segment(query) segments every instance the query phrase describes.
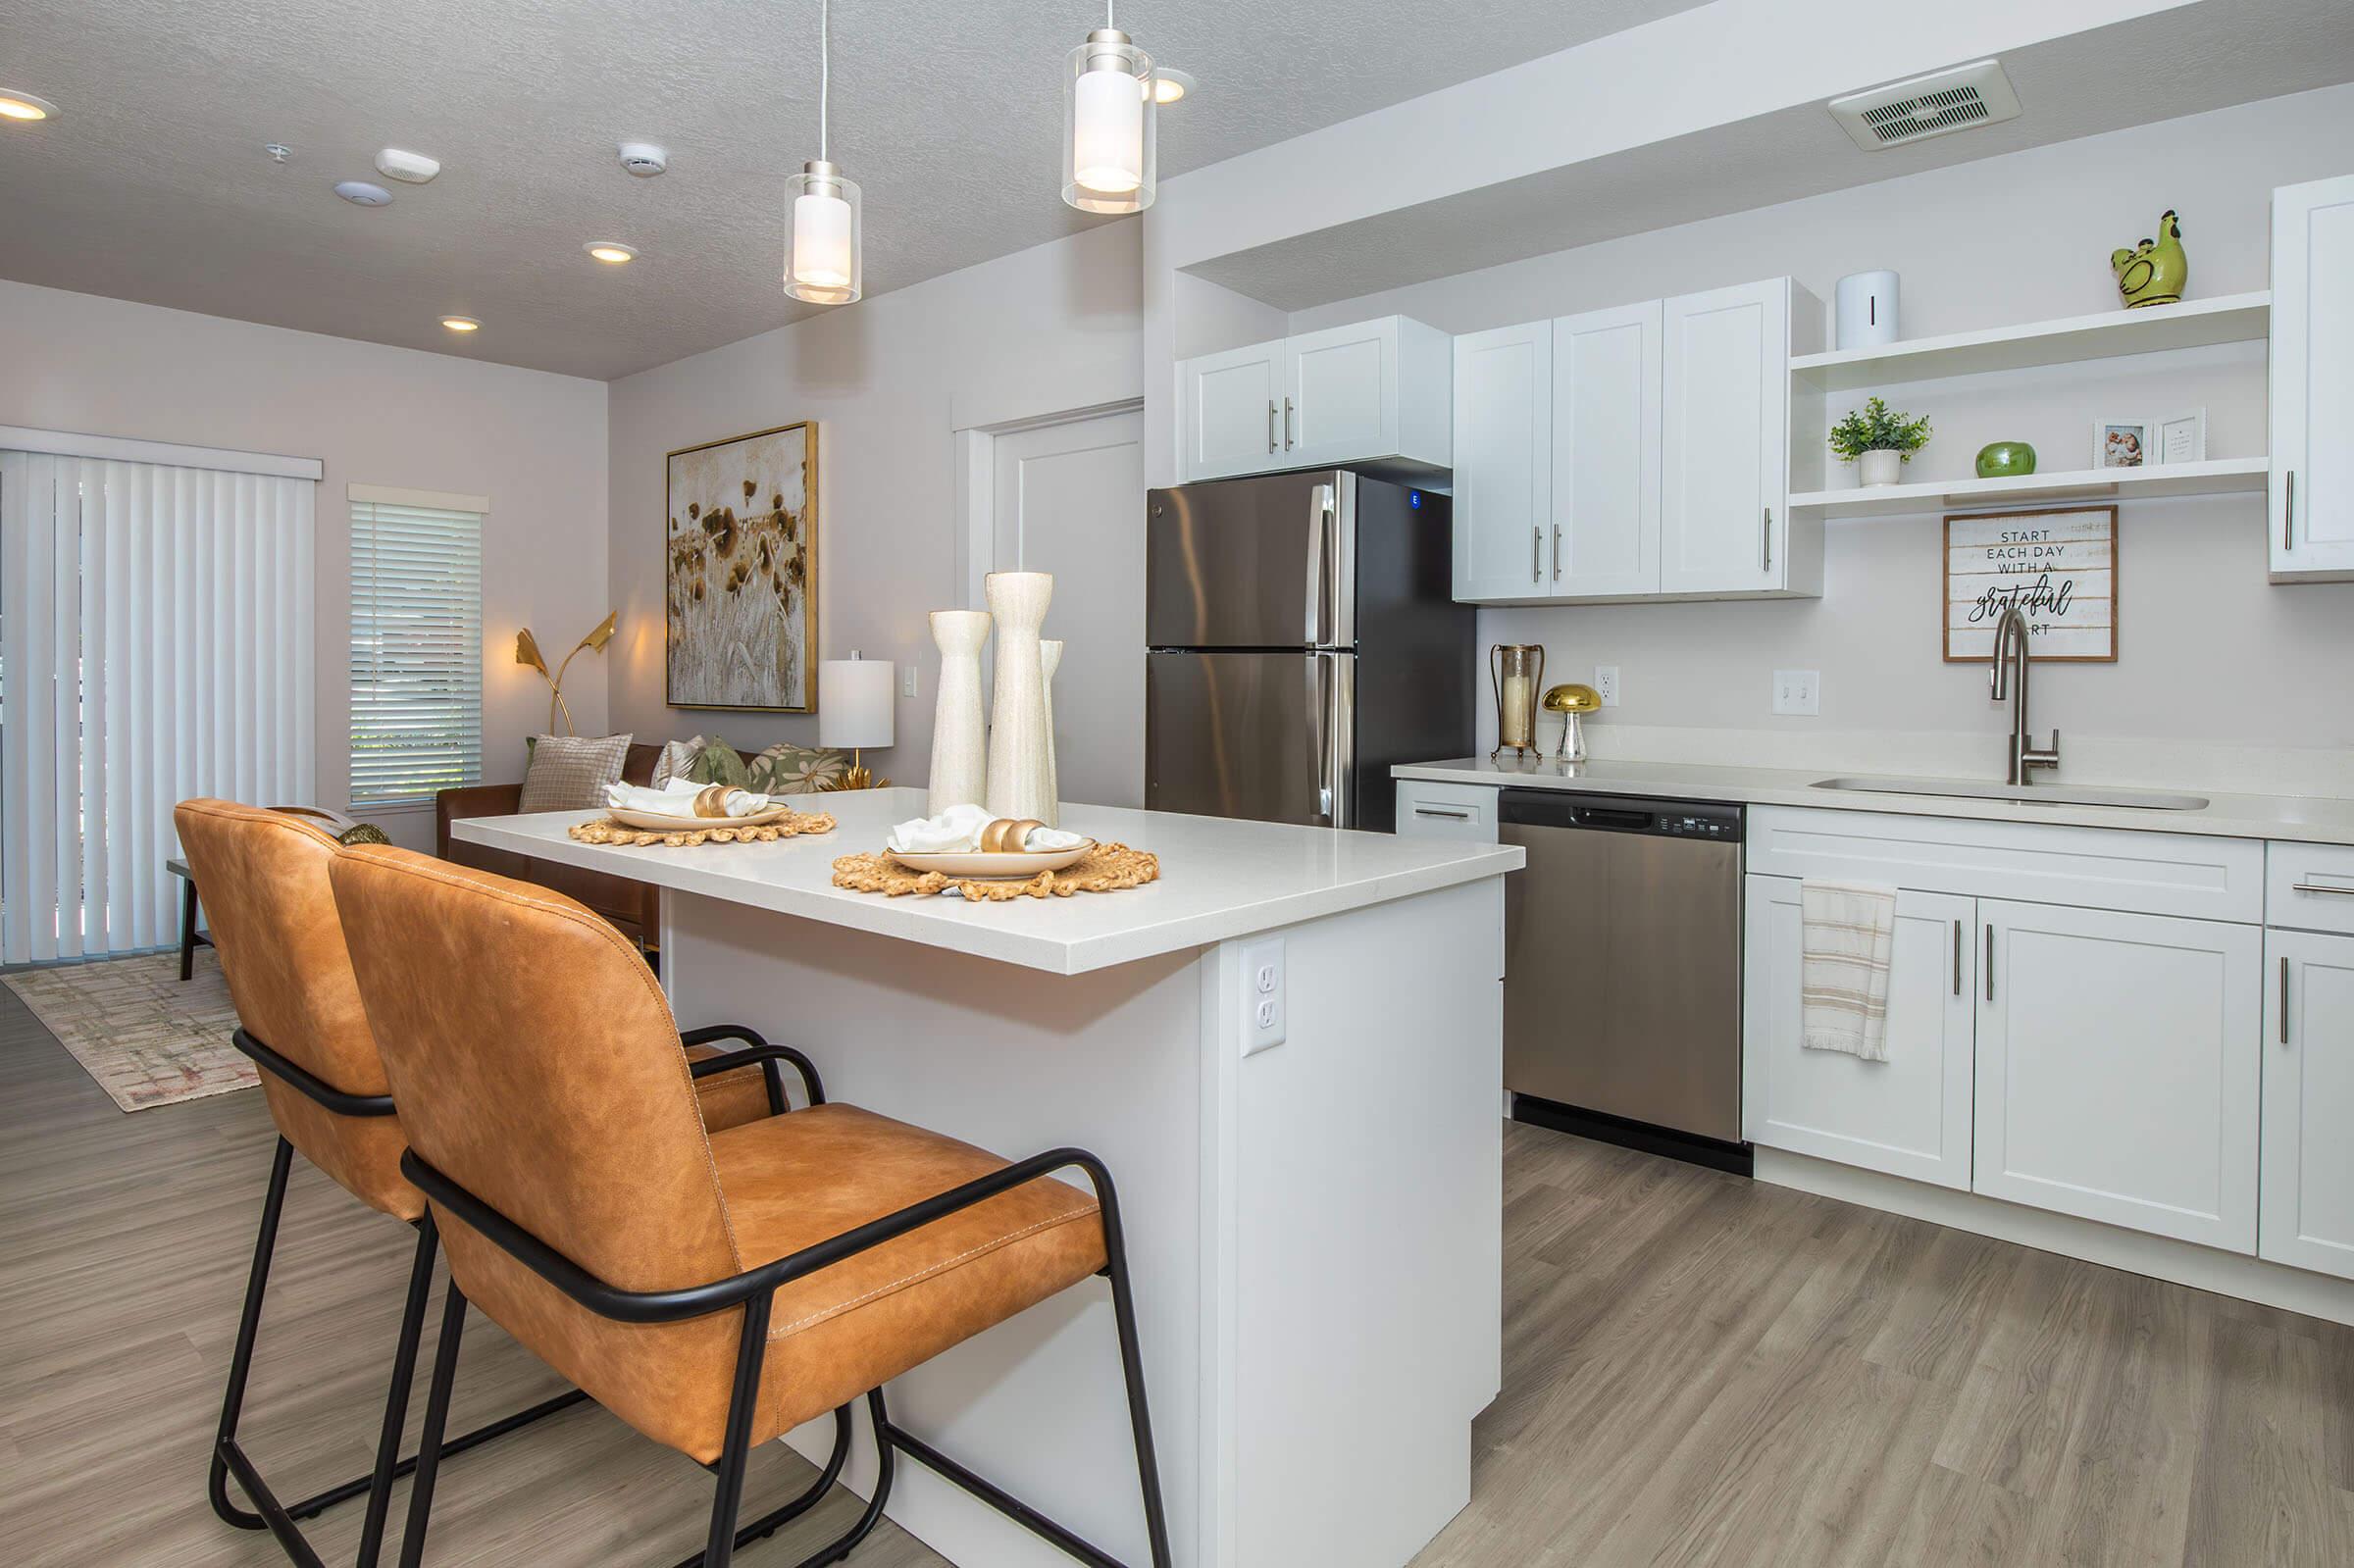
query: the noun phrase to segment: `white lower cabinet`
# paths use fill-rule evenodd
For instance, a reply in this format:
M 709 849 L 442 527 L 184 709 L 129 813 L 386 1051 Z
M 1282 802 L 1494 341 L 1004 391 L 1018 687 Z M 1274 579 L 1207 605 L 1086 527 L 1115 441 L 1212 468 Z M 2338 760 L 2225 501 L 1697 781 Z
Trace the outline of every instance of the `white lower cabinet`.
M 1744 1010 L 1744 1135 L 1750 1141 L 1961 1189 L 1970 1186 L 1975 899 L 1903 890 L 1898 897 L 1887 1026 L 1887 1061 L 1802 1047 L 1802 931 L 1797 878 L 1751 875 L 1746 880 Z
M 2220 922 L 1980 899 L 1973 1189 L 1979 1193 L 2242 1253 L 2256 1250 L 2263 935 L 2258 928 Z
M 2258 1253 L 2274 1262 L 2354 1278 L 2354 936 L 2279 930 L 2267 933 L 2267 1003 L 2263 1046 L 2263 1160 Z

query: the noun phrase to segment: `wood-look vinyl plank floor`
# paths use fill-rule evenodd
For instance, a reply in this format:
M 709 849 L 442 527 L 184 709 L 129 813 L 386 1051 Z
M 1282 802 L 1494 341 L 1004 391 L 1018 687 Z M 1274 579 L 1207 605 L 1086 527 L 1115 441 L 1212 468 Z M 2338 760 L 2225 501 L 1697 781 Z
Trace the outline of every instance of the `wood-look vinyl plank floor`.
M 2341 1568 L 2354 1562 L 2354 1330 L 1576 1138 L 1514 1126 L 1507 1134 L 1505 1391 L 1474 1427 L 1474 1500 L 1417 1559 L 1415 1568 Z M 251 1568 L 283 1561 L 268 1539 L 225 1528 L 204 1504 L 204 1476 L 274 1136 L 259 1094 L 233 1094 L 125 1116 L 9 993 L 0 990 L 0 1523 L 9 1564 Z M 249 1399 L 247 1447 L 290 1491 L 359 1473 L 367 1464 L 413 1239 L 297 1161 Z M 671 1561 L 698 1543 L 710 1492 L 705 1472 L 585 1406 L 450 1463 L 437 1495 L 430 1560 L 438 1568 L 528 1562 L 549 1568 Z M 460 1430 L 557 1391 L 560 1382 L 477 1314 L 469 1324 L 452 1422 Z M 788 1563 L 848 1523 L 857 1502 L 840 1492 L 809 1518 L 742 1555 L 745 1566 Z M 810 1467 L 776 1444 L 754 1457 L 746 1507 L 797 1491 Z M 934 1568 L 943 1560 L 888 1523 L 852 1561 L 859 1568 Z M 311 1527 L 328 1562 L 349 1559 L 360 1510 L 347 1504 Z

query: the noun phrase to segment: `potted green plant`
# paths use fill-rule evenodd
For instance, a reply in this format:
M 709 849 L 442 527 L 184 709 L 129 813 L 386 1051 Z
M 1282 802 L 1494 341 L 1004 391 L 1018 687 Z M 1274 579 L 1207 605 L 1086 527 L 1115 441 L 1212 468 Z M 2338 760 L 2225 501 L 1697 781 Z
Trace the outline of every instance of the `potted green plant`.
M 1924 444 L 1932 431 L 1928 418 L 1915 419 L 1905 413 L 1891 413 L 1881 397 L 1870 397 L 1862 411 L 1852 411 L 1829 430 L 1828 444 L 1843 462 L 1862 462 L 1861 480 L 1867 487 L 1899 483 L 1902 463 Z

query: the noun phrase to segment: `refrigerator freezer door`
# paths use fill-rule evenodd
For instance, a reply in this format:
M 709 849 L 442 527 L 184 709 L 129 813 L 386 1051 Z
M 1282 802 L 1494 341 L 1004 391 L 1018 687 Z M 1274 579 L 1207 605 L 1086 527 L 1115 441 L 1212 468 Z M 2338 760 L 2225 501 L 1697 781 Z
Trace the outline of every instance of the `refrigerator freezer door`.
M 1147 805 L 1149 809 L 1312 826 L 1349 827 L 1356 822 L 1354 736 L 1355 658 L 1338 652 L 1161 652 L 1148 656 Z
M 1353 645 L 1356 639 L 1354 562 L 1355 475 L 1332 471 L 1213 481 L 1149 493 L 1146 643 L 1154 648 L 1298 648 Z

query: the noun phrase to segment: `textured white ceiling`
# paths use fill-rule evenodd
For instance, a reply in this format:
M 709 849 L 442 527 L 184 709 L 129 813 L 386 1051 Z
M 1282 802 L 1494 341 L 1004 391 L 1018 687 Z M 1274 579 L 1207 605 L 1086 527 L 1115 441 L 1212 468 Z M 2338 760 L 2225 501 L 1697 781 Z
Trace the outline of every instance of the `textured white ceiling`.
M 768 329 L 809 312 L 781 295 L 783 179 L 816 152 L 815 0 L 9 0 L 0 7 L 0 83 L 57 101 L 62 116 L 38 127 L 0 126 L 0 277 L 220 315 L 607 379 Z M 865 286 L 873 295 L 1097 224 L 1059 202 L 1061 59 L 1101 18 L 1095 6 L 1022 0 L 836 0 L 832 152 L 865 193 Z M 1198 94 L 1162 114 L 1157 156 L 1164 177 L 1699 4 L 1701 0 L 1498 0 L 1462 7 L 1381 0 L 1130 0 L 1118 16 L 1143 46 L 1198 77 Z M 381 181 L 371 160 L 386 144 L 440 158 L 444 173 L 425 188 Z M 659 141 L 672 155 L 667 176 L 639 181 L 620 171 L 614 145 L 627 135 Z M 367 211 L 333 197 L 332 184 L 352 177 L 387 183 L 394 204 Z M 588 262 L 580 247 L 593 237 L 638 245 L 641 260 L 618 270 Z M 456 341 L 436 325 L 449 312 L 483 319 L 482 332 Z M 283 168 L 261 151 L 272 140 L 295 149 Z

